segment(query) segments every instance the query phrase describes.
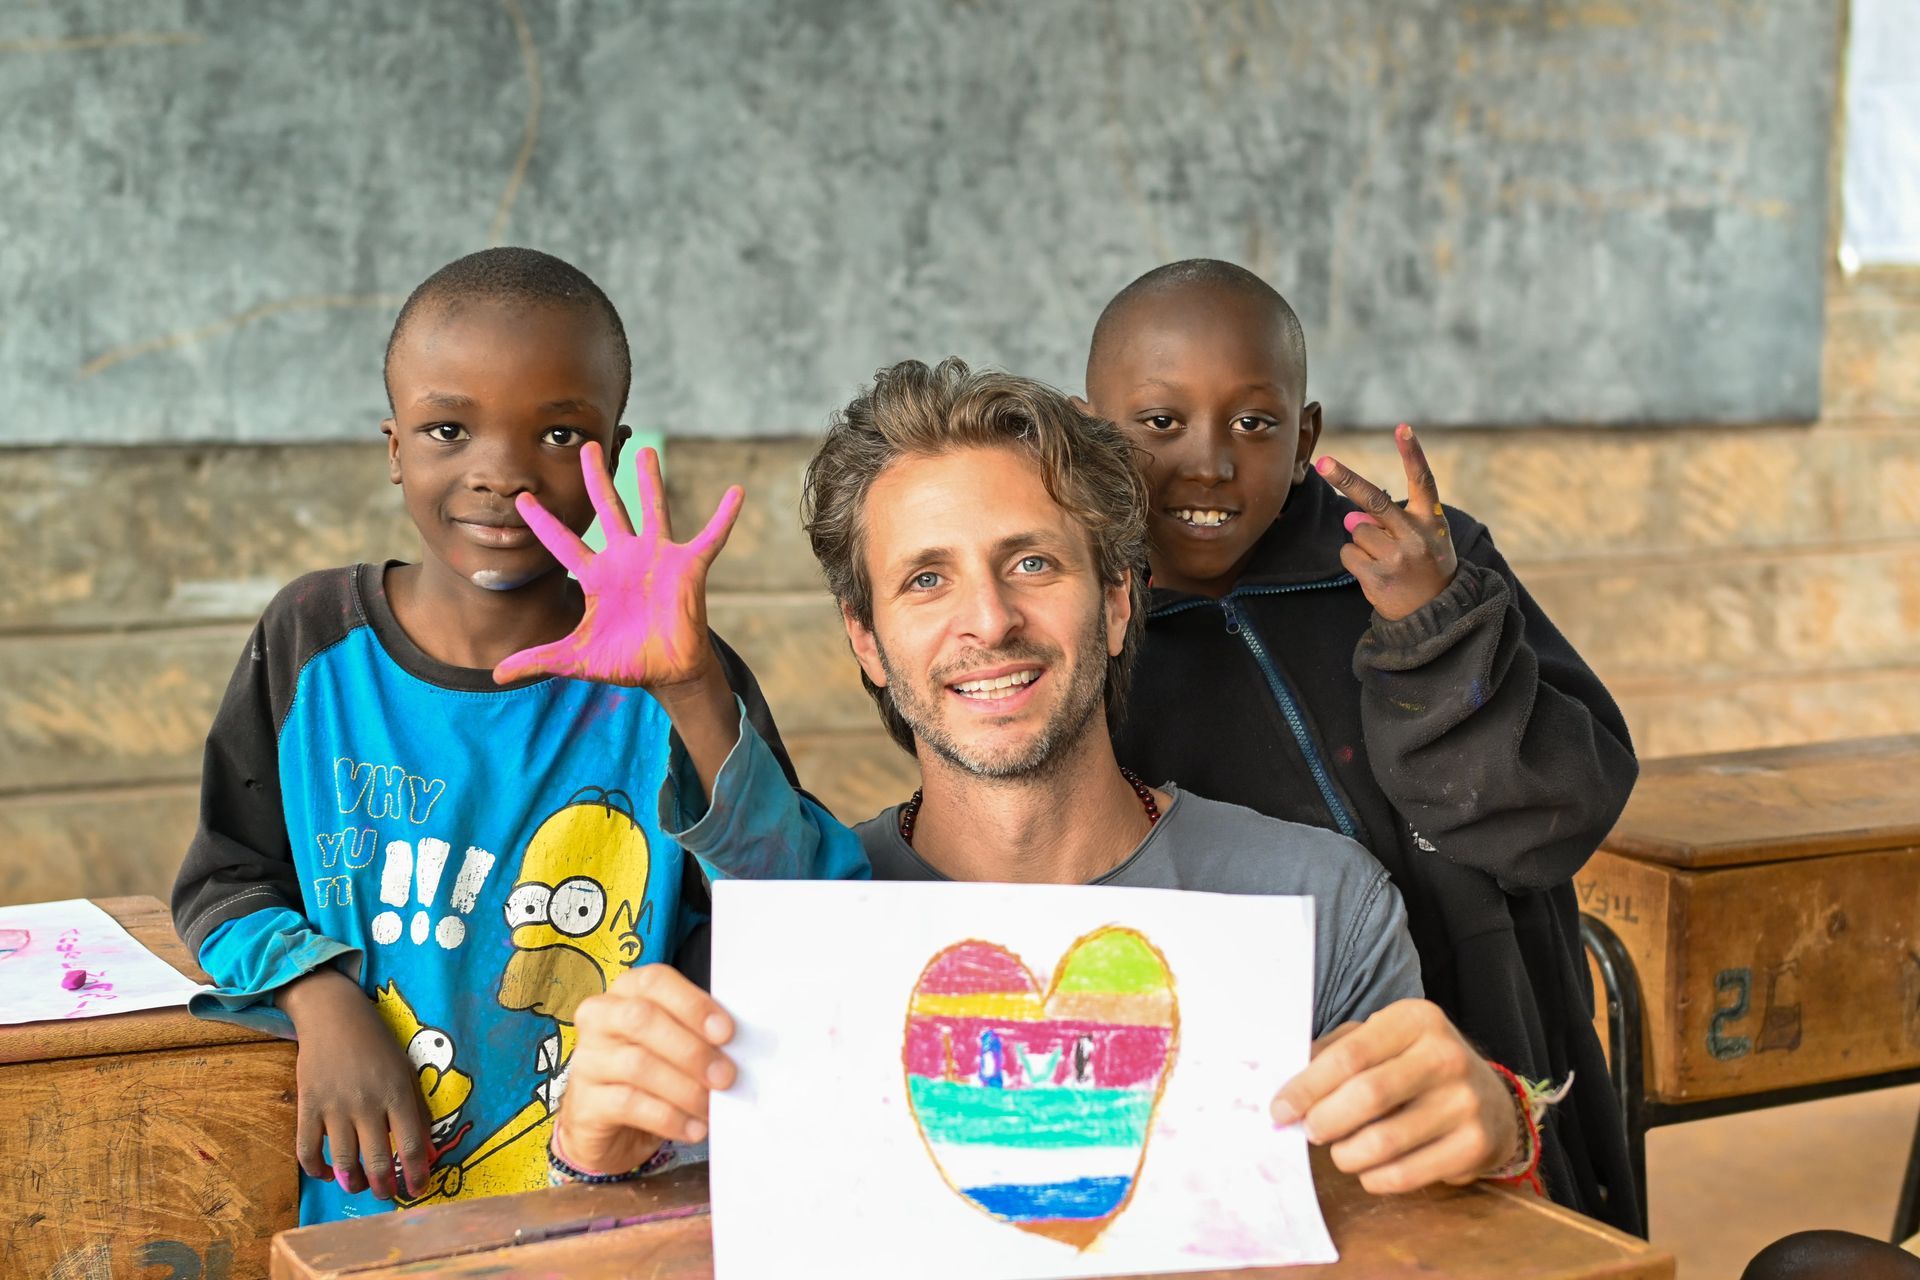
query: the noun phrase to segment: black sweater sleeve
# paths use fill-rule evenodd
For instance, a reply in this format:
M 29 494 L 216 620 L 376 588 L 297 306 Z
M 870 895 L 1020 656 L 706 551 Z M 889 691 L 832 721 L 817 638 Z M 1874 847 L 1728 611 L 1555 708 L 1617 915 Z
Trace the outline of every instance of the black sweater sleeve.
M 285 825 L 277 756 L 277 726 L 290 701 L 298 664 L 285 662 L 280 647 L 291 641 L 270 610 L 251 633 L 215 717 L 204 748 L 198 824 L 173 888 L 171 903 L 175 928 L 195 957 L 211 932 L 225 921 L 272 907 L 305 908 Z
M 1362 723 L 1373 775 L 1397 810 L 1439 856 L 1486 871 L 1511 893 L 1566 883 L 1584 864 L 1618 818 L 1638 773 L 1625 721 L 1605 688 L 1519 583 L 1483 526 L 1464 516 L 1452 520 L 1460 566 L 1454 582 L 1426 607 L 1399 621 L 1375 617 L 1356 650 L 1353 669 L 1362 686 Z

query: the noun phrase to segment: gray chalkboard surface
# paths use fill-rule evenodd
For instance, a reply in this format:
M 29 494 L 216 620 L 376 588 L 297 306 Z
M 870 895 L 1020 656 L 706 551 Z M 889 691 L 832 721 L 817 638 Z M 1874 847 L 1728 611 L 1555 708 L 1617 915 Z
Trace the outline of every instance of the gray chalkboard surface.
M 1103 299 L 1141 270 L 1178 256 L 1221 255 L 1257 268 L 1293 299 L 1308 328 L 1315 392 L 1337 423 L 1495 423 L 1800 420 L 1817 411 L 1827 157 L 1837 18 L 1820 0 L 1018 0 L 73 0 L 0 12 L 0 438 L 20 444 L 368 438 L 383 411 L 378 364 L 392 313 L 410 287 L 445 260 L 492 243 L 527 243 L 571 258 L 601 280 L 623 312 L 635 347 L 632 422 L 675 432 L 738 436 L 812 429 L 880 363 L 956 353 L 1078 388 L 1085 337 Z

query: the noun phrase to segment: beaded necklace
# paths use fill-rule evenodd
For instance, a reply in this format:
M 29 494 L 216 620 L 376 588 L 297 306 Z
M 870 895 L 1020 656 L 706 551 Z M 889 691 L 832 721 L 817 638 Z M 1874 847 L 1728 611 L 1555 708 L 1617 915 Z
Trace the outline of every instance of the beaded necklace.
M 1151 789 L 1136 775 L 1125 767 L 1121 765 L 1120 772 L 1140 801 L 1149 822 L 1150 829 L 1156 825 L 1161 815 Z M 901 807 L 898 820 L 901 837 L 908 845 L 912 844 L 915 826 L 923 800 L 923 790 L 916 790 L 912 797 Z

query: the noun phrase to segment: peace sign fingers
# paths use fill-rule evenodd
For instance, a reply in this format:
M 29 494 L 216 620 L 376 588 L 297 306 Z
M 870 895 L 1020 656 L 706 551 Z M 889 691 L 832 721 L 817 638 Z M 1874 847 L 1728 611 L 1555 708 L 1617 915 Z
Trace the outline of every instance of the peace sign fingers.
M 1430 519 L 1443 519 L 1444 514 L 1433 472 L 1416 434 L 1410 425 L 1403 423 L 1396 428 L 1395 439 L 1409 485 L 1407 509 L 1418 523 Z
M 1409 486 L 1409 497 L 1404 510 L 1389 494 L 1332 457 L 1322 456 L 1315 465 L 1319 475 L 1360 509 L 1346 513 L 1342 522 L 1351 540 L 1340 552 L 1340 562 L 1357 580 L 1378 615 L 1389 620 L 1400 620 L 1428 604 L 1453 581 L 1458 567 L 1433 472 L 1413 429 L 1403 423 L 1394 434 Z

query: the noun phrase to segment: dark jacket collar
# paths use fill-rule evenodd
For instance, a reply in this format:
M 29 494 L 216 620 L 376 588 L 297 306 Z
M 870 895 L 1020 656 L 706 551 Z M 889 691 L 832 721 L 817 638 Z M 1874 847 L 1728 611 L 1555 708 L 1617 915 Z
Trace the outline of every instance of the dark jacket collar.
M 1310 467 L 1306 478 L 1293 487 L 1279 517 L 1256 542 L 1249 562 L 1232 590 L 1335 582 L 1348 576 L 1339 555 L 1348 539 L 1343 520 L 1356 507 Z M 1151 593 L 1150 612 L 1179 603 L 1205 599 L 1188 593 L 1157 587 Z

